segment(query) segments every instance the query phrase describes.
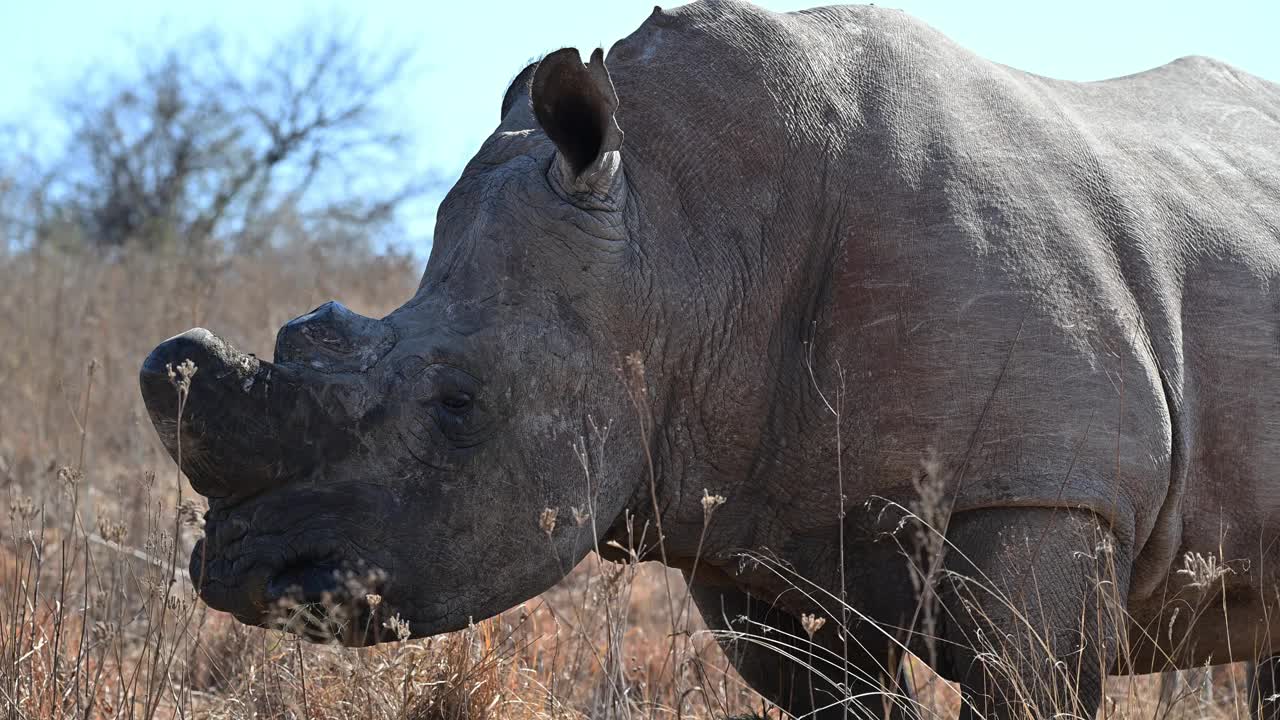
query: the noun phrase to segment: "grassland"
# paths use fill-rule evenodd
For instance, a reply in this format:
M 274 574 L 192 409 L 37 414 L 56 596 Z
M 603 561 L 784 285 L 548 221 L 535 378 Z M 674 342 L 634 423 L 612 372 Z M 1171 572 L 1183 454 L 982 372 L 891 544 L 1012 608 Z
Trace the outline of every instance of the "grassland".
M 5 718 L 412 718 L 416 720 L 714 718 L 750 713 L 781 717 L 745 688 L 685 602 L 680 577 L 652 564 L 616 565 L 589 558 L 547 594 L 459 634 L 355 650 L 304 643 L 279 632 L 244 627 L 199 603 L 181 569 L 200 528 L 200 503 L 157 442 L 137 392 L 138 363 L 158 341 L 196 325 L 213 328 L 240 346 L 267 355 L 279 325 L 332 297 L 367 315 L 381 315 L 412 295 L 419 269 L 411 258 L 336 253 L 306 246 L 238 258 L 117 252 L 108 255 L 40 253 L 0 258 L 0 486 L 9 511 L 0 519 L 0 706 Z M 1155 678 L 1115 679 L 1108 684 L 1105 716 L 1131 718 L 1221 718 L 1242 716 L 1244 682 L 1238 666 L 1217 669 L 1161 700 Z M 914 662 L 921 716 L 953 717 L 958 702 L 951 688 Z

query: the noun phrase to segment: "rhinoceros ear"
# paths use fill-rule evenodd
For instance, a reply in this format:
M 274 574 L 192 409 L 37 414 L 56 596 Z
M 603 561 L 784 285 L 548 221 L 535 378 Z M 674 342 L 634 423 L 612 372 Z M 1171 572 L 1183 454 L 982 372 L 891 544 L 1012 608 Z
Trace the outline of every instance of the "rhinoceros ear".
M 589 65 L 583 64 L 576 49 L 566 48 L 547 55 L 538 65 L 531 84 L 532 105 L 538 123 L 557 147 L 556 171 L 563 187 L 572 194 L 611 195 L 615 182 L 621 175 L 621 150 L 623 134 L 615 119 L 618 99 L 600 48 L 594 51 Z

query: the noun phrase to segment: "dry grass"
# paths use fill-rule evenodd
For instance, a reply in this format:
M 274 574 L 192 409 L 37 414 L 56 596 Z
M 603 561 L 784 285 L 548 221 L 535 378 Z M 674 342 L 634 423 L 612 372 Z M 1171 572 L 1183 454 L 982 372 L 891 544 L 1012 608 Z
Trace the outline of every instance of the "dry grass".
M 136 388 L 138 363 L 158 341 L 198 324 L 215 329 L 240 346 L 268 354 L 278 326 L 332 297 L 367 315 L 381 315 L 412 295 L 418 268 L 407 258 L 360 256 L 339 258 L 316 249 L 297 248 L 250 259 L 120 254 L 108 258 L 49 254 L 0 258 L 0 487 L 9 510 L 0 520 L 0 706 L 6 718 L 403 718 L 420 720 L 714 718 L 750 713 L 779 717 L 743 686 L 681 596 L 680 578 L 656 565 L 612 565 L 590 557 L 547 594 L 462 633 L 359 650 L 301 643 L 288 634 L 244 627 L 199 603 L 180 569 L 200 528 L 193 497 L 154 437 Z M 1161 704 L 1155 678 L 1110 681 L 1105 712 L 1112 718 L 1234 718 L 1242 709 L 1240 668 L 1225 668 Z M 959 702 L 953 690 L 913 660 L 922 715 L 952 717 Z
M 4 258 L 0 267 L 0 484 L 9 512 L 0 519 L 0 706 L 12 718 L 97 717 L 413 718 L 423 720 L 476 720 L 484 718 L 706 717 L 758 707 L 758 701 L 724 670 L 724 660 L 694 620 L 672 621 L 659 566 L 621 566 L 589 559 L 547 595 L 464 633 L 356 651 L 301 643 L 290 635 L 242 626 L 196 600 L 182 570 L 199 529 L 200 506 L 155 438 L 136 388 L 138 363 L 158 341 L 196 325 L 212 327 L 238 345 L 268 354 L 281 323 L 336 297 L 360 313 L 380 316 L 411 296 L 419 276 L 415 261 L 404 257 L 342 256 L 307 247 L 252 258 L 218 258 L 121 253 L 110 257 L 47 255 Z

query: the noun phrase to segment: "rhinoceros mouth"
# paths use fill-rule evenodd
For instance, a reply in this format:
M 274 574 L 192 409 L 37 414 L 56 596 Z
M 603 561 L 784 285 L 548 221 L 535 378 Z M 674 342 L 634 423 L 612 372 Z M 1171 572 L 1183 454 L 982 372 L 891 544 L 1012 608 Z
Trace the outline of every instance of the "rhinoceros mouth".
M 267 582 L 265 596 L 270 608 L 257 624 L 294 633 L 314 642 L 340 642 L 345 645 L 363 645 L 378 641 L 377 637 L 382 630 L 382 603 L 380 591 L 387 575 L 379 570 L 366 568 L 363 562 L 344 560 L 336 555 L 299 558 L 278 569 Z
M 337 542 L 314 542 L 301 551 L 293 549 L 306 543 L 288 542 L 283 538 L 264 539 L 247 537 L 220 548 L 206 538 L 199 541 L 192 553 L 190 576 L 207 605 L 230 613 L 243 623 L 292 632 L 308 640 L 358 646 L 380 642 L 383 622 L 392 610 L 380 598 L 388 576 L 383 570 L 348 552 Z

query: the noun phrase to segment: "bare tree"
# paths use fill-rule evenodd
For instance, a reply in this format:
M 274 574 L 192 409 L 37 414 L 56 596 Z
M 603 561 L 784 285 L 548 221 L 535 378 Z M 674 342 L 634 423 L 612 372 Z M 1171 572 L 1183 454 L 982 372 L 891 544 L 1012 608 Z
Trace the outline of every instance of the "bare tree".
M 0 128 L 0 145 L 8 151 L 0 170 L 0 250 L 5 252 L 24 246 L 23 240 L 36 234 L 42 226 L 56 222 L 56 218 L 45 203 L 51 181 L 50 171 L 41 161 L 32 132 L 26 128 L 10 125 Z
M 369 238 L 393 224 L 400 206 L 426 188 L 425 178 L 404 168 L 407 137 L 390 129 L 382 110 L 410 54 L 364 47 L 355 32 L 339 20 L 305 23 L 256 56 L 232 48 L 216 33 L 205 33 L 156 54 L 141 56 L 137 74 L 108 78 L 105 83 L 84 83 L 64 105 L 71 130 L 68 152 L 52 174 L 32 191 L 41 197 L 36 241 L 71 235 L 105 247 L 136 243 L 152 248 L 227 243 L 244 252 L 275 241 L 281 232 L 305 232 L 308 224 L 341 229 L 344 236 Z

